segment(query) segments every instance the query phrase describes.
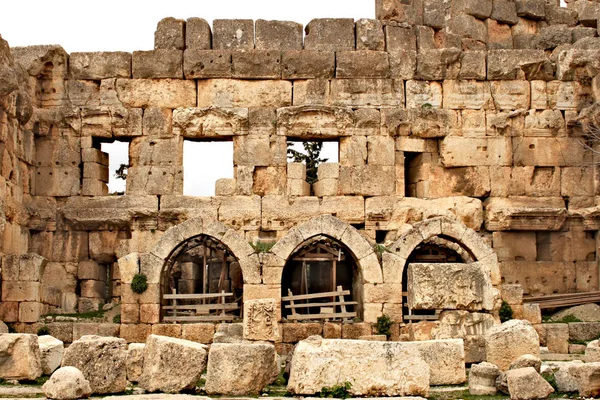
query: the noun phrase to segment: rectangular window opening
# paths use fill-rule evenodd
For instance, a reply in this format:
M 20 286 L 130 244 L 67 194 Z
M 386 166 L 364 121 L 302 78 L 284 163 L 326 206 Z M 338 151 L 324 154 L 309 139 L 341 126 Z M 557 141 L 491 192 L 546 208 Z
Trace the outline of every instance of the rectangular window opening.
M 189 196 L 215 196 L 215 183 L 220 178 L 234 178 L 233 163 L 233 141 L 202 141 L 184 140 L 183 151 L 183 169 L 184 173 L 183 194 Z
M 418 197 L 418 184 L 420 180 L 419 177 L 419 167 L 422 163 L 422 153 L 410 152 L 404 152 L 404 171 L 405 193 L 405 197 Z
M 339 163 L 339 141 L 307 140 L 290 140 L 288 137 L 287 146 L 287 151 L 288 163 L 292 163 L 301 162 L 307 165 L 306 180 L 311 184 L 317 181 L 317 177 L 318 165 L 325 163 Z
M 129 164 L 129 142 L 116 140 L 111 142 L 105 142 L 99 143 L 100 150 L 108 156 L 108 190 L 110 194 L 125 194 L 126 188 L 126 181 Z

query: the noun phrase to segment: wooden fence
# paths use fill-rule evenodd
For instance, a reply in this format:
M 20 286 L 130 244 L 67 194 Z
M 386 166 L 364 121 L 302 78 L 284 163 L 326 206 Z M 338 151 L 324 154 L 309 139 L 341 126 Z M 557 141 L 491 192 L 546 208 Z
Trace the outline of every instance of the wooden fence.
M 291 310 L 291 314 L 286 317 L 290 321 L 313 320 L 329 320 L 340 319 L 345 321 L 349 321 L 357 316 L 356 311 L 348 311 L 346 306 L 356 306 L 358 303 L 354 301 L 346 301 L 343 296 L 350 295 L 350 290 L 342 290 L 342 286 L 338 286 L 336 291 L 320 293 L 300 295 L 294 295 L 288 288 L 288 295 L 282 298 L 283 303 L 288 302 L 290 303 L 284 307 Z M 319 308 L 321 312 L 313 314 L 308 313 L 310 308 Z M 333 301 L 322 302 L 314 301 L 321 299 L 330 299 Z M 298 313 L 298 309 L 305 309 L 306 313 Z M 339 311 L 335 310 L 339 307 Z
M 167 312 L 162 321 L 169 322 L 221 322 L 232 321 L 237 317 L 226 312 L 238 310 L 239 306 L 237 302 L 226 302 L 226 297 L 233 297 L 233 293 L 228 293 L 224 292 L 211 294 L 177 294 L 174 289 L 172 294 L 164 294 L 162 299 L 171 300 L 171 305 L 161 307 Z M 201 300 L 202 304 L 189 304 L 191 302 L 200 302 Z M 178 301 L 183 301 L 188 304 L 179 304 Z M 210 302 L 215 299 L 219 300 L 215 303 Z

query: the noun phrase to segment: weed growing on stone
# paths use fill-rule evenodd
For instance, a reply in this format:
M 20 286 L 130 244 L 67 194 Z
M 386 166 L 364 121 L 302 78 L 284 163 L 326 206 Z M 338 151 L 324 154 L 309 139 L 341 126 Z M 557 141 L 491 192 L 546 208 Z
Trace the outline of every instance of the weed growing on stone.
M 323 387 L 321 391 L 316 393 L 315 396 L 321 398 L 338 398 L 345 399 L 351 397 L 350 392 L 349 394 L 349 389 L 351 389 L 352 385 L 351 383 L 346 381 L 342 384 L 329 387 Z
M 147 278 L 145 274 L 137 273 L 139 274 L 135 274 L 133 278 L 131 283 L 131 287 L 132 291 L 138 294 L 144 293 L 147 289 L 148 287 Z
M 513 319 L 513 311 L 511 306 L 505 301 L 503 301 L 501 307 L 499 311 L 499 315 L 501 322 L 505 322 L 511 319 Z
M 270 251 L 275 244 L 274 242 L 262 242 L 260 241 L 256 243 L 250 243 L 250 244 L 253 248 L 255 251 L 255 253 L 266 253 L 270 252 Z
M 388 338 L 390 337 L 391 333 L 391 327 L 393 323 L 391 319 L 386 315 L 385 314 L 377 318 L 376 329 L 378 334 L 384 335 Z

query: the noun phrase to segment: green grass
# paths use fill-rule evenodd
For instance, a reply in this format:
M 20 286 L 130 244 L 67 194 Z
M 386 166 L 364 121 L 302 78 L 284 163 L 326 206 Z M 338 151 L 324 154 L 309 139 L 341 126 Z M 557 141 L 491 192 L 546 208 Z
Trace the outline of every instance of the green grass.
M 44 316 L 54 317 L 52 318 L 59 317 L 72 317 L 80 319 L 86 319 L 103 318 L 106 311 L 102 310 L 98 310 L 96 311 L 92 311 L 84 313 L 59 314 L 48 314 Z
M 568 323 L 579 322 L 583 322 L 582 320 L 574 316 L 575 315 L 567 314 L 569 315 L 565 315 L 562 319 L 558 320 L 551 320 L 552 316 L 543 316 L 541 320 L 545 323 Z

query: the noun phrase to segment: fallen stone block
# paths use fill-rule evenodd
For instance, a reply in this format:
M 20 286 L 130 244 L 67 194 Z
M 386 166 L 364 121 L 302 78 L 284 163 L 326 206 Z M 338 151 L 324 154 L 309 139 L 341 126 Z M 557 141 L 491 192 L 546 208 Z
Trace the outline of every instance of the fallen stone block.
M 126 363 L 127 369 L 127 380 L 131 382 L 139 382 L 143 372 L 143 366 L 144 358 L 143 354 L 145 347 L 145 343 L 130 343 L 128 346 L 128 350 Z
M 89 397 L 92 393 L 90 385 L 88 380 L 86 380 L 81 371 L 74 367 L 67 366 L 58 369 L 42 387 L 45 396 L 50 399 L 65 400 L 85 398 Z
M 541 367 L 541 359 L 532 355 L 528 354 L 524 354 L 512 362 L 509 367 L 509 370 L 525 368 L 529 367 L 533 367 L 536 371 L 536 372 L 540 373 Z
M 558 391 L 562 393 L 573 392 L 578 391 L 577 376 L 578 378 L 578 368 L 582 365 L 582 361 L 576 361 L 574 362 L 567 362 L 561 363 L 557 370 L 554 373 L 555 380 Z
M 212 343 L 208 357 L 207 375 L 205 389 L 208 394 L 241 395 L 258 394 L 270 383 L 275 380 L 279 372 L 278 358 L 274 346 L 269 343 Z
M 126 368 L 127 346 L 125 339 L 110 337 L 103 337 L 92 335 L 86 335 L 75 341 L 66 349 L 63 357 L 62 366 L 73 366 L 80 370 L 89 382 L 93 393 L 103 394 L 106 393 L 119 393 L 125 390 L 127 382 L 126 375 Z
M 512 370 L 506 372 L 508 387 L 511 399 L 540 399 L 548 397 L 554 390 L 550 384 L 532 367 L 528 367 Z
M 468 385 L 470 395 L 494 395 L 497 393 L 496 384 L 496 380 L 500 372 L 499 368 L 495 365 L 487 362 L 483 362 L 478 364 L 473 364 L 470 369 Z
M 587 363 L 578 365 L 575 370 L 577 384 L 579 396 L 586 397 L 598 397 L 600 394 L 600 363 L 596 362 L 592 363 Z
M 41 355 L 38 343 L 38 339 L 37 335 L 27 334 L 8 333 L 0 335 L 0 374 L 0 378 L 18 380 L 34 380 L 42 375 Z
M 539 357 L 539 337 L 536 331 L 528 321 L 518 320 L 511 320 L 499 325 L 495 326 L 489 329 L 486 335 L 486 347 L 487 361 L 496 365 L 503 371 L 507 370 L 512 362 L 524 354 L 530 354 Z
M 424 361 L 418 348 L 399 342 L 386 342 L 328 339 L 323 339 L 318 336 L 314 336 L 297 344 L 292 358 L 290 377 L 288 383 L 288 391 L 295 394 L 313 395 L 326 387 L 331 387 L 349 382 L 351 386 L 348 390 L 352 395 L 363 396 L 401 396 L 410 395 L 427 396 L 429 391 L 430 366 Z
M 149 392 L 177 393 L 183 390 L 194 388 L 206 366 L 207 346 L 202 344 L 186 340 L 151 334 L 147 339 L 143 355 L 143 371 L 139 383 L 140 387 Z
M 56 369 L 60 367 L 62 361 L 64 350 L 64 343 L 60 340 L 49 335 L 38 336 L 38 342 L 41 354 L 41 363 L 44 376 L 45 375 L 51 375 Z

